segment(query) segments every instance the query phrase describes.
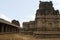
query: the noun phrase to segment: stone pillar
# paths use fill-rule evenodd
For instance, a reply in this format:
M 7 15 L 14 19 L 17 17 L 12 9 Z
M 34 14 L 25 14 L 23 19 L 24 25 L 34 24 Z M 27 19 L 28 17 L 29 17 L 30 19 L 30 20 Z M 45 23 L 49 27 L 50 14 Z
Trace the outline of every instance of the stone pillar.
M 7 32 L 10 32 L 10 26 L 8 25 L 6 29 L 7 29 Z
M 10 26 L 10 32 L 13 33 L 13 26 Z
M 11 34 L 11 26 L 9 26 L 9 31 Z
M 13 34 L 13 26 L 11 26 L 11 31 Z
M 5 32 L 7 32 L 7 28 L 8 26 L 6 24 L 5 28 Z
M 4 32 L 4 26 L 3 24 L 1 28 L 2 32 L 3 34 Z
M 8 28 L 10 34 L 10 25 Z

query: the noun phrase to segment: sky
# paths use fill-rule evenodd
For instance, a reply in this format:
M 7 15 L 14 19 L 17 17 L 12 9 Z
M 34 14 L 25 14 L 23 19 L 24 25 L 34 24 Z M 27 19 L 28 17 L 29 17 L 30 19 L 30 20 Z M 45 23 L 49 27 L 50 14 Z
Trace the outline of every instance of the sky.
M 60 1 L 58 0 L 0 0 L 0 18 L 2 18 L 6 20 L 11 22 L 14 18 L 15 19 L 19 21 L 21 26 L 22 26 L 22 23 L 25 22 L 34 21 L 35 19 L 36 10 L 39 8 L 39 4 L 40 2 L 38 1 L 52 1 L 53 2 L 53 6 L 55 9 L 56 11 L 56 9 L 60 10 Z

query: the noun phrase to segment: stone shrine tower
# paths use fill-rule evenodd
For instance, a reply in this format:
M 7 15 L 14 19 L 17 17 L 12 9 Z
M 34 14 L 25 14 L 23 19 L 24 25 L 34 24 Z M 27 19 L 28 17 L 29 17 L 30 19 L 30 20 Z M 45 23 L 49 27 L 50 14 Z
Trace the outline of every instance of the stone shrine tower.
M 40 1 L 39 8 L 36 12 L 36 14 L 35 21 L 25 22 L 23 22 L 23 28 L 30 30 L 31 29 L 38 31 L 59 31 L 60 29 L 60 16 L 59 11 L 54 9 L 52 1 L 48 2 L 47 1 L 45 2 Z M 28 25 L 28 26 L 27 27 L 27 25 Z
M 36 26 L 37 30 L 41 30 L 46 31 L 44 30 L 49 31 L 51 31 L 56 30 L 54 31 L 59 30 L 60 26 L 60 15 L 58 10 L 55 10 L 51 1 L 49 2 L 41 2 L 40 0 L 39 8 L 36 13 L 35 24 L 35 28 Z

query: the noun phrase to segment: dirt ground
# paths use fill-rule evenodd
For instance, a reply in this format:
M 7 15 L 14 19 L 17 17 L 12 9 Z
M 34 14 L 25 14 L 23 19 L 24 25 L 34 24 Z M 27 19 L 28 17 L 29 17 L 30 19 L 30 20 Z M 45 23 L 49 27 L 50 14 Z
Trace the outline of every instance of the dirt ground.
M 29 36 L 18 34 L 3 34 L 1 35 L 0 36 L 0 40 L 35 40 L 35 39 Z
M 42 39 L 31 37 L 33 36 L 28 35 L 16 34 L 0 34 L 0 40 L 60 40 L 60 38 L 42 38 L 44 39 L 40 38 Z

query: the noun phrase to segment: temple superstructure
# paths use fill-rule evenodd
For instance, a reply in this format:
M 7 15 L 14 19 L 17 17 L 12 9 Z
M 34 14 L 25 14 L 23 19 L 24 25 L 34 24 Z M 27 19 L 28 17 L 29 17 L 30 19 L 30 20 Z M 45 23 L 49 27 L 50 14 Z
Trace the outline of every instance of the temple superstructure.
M 35 23 L 36 22 L 35 24 L 37 29 L 41 30 L 42 27 L 42 30 L 59 30 L 56 28 L 60 28 L 60 24 L 59 26 L 60 22 L 59 19 L 60 21 L 60 15 L 58 10 L 55 10 L 51 1 L 49 2 L 41 2 L 40 0 L 39 8 L 36 13 Z
M 28 27 L 24 25 L 23 24 L 23 29 L 24 27 L 31 28 L 29 27 L 35 28 L 38 32 L 38 30 L 43 31 L 43 30 L 46 31 L 44 30 L 48 31 L 55 30 L 59 30 L 60 26 L 60 24 L 59 26 L 60 22 L 59 19 L 60 21 L 60 16 L 59 11 L 54 9 L 53 4 L 50 0 L 50 2 L 44 2 L 40 1 L 39 8 L 36 12 L 36 15 L 34 23 L 32 20 L 31 22 L 34 24 L 29 25 Z M 30 22 L 27 23 L 22 23 L 28 25 L 28 23 L 30 24 Z M 34 25 L 34 26 L 33 27 L 33 25 Z
M 54 9 L 52 1 L 48 2 L 47 1 L 45 2 L 40 1 L 39 8 L 38 10 L 37 8 L 35 19 L 35 21 L 25 22 L 23 22 L 23 28 L 26 30 L 28 30 L 28 32 L 31 31 L 34 33 L 39 34 L 44 34 L 48 35 L 46 34 L 50 35 L 52 31 L 52 34 L 55 34 L 55 30 L 57 35 L 59 30 L 60 32 L 60 17 L 59 10 L 56 10 Z

